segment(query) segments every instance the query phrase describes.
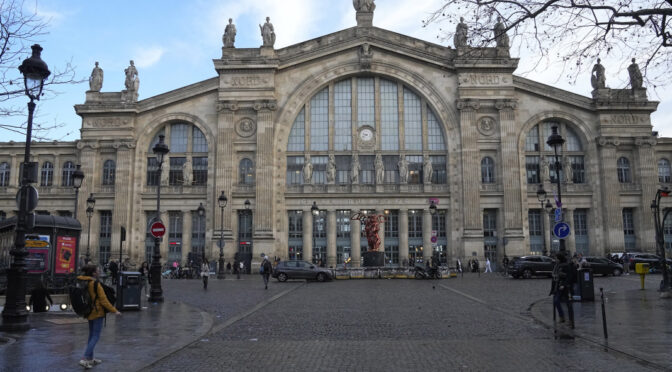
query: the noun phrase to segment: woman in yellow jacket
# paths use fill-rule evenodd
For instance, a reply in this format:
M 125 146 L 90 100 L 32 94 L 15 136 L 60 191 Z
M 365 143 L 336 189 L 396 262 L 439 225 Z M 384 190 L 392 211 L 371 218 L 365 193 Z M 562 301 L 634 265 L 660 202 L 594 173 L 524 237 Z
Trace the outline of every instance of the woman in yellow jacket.
M 91 369 L 95 364 L 100 364 L 102 360 L 94 358 L 94 349 L 100 337 L 102 330 L 104 317 L 106 312 L 110 312 L 120 316 L 121 314 L 109 301 L 106 296 L 103 288 L 100 284 L 96 286 L 94 292 L 94 285 L 99 277 L 99 268 L 95 265 L 87 265 L 82 268 L 82 274 L 76 278 L 79 280 L 85 280 L 89 281 L 88 286 L 88 291 L 90 296 L 93 301 L 93 308 L 91 312 L 87 317 L 89 325 L 89 335 L 86 349 L 84 355 L 78 364 L 87 369 Z

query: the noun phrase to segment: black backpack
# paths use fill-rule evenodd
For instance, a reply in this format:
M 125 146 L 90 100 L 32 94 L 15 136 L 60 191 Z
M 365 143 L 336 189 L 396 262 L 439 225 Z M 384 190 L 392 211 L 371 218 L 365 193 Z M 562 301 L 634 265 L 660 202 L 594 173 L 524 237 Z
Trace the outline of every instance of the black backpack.
M 73 309 L 76 314 L 85 318 L 91 313 L 93 309 L 94 303 L 96 299 L 92 299 L 88 291 L 88 286 L 89 280 L 83 280 L 77 279 L 74 284 L 69 287 L 69 296 L 71 305 Z
M 103 288 L 104 292 L 109 302 L 114 306 L 115 306 L 116 300 L 116 294 L 115 289 L 102 283 L 98 281 L 96 281 L 94 285 L 94 291 L 96 291 L 96 289 L 95 285 L 100 284 Z

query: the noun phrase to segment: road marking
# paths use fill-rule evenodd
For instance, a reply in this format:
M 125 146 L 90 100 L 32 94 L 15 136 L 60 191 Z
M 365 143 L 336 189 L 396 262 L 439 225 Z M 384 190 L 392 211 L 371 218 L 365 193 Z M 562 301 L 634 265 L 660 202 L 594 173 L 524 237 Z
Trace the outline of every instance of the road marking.
M 441 284 L 438 285 L 443 288 L 451 291 L 465 297 L 474 301 L 480 303 L 484 305 L 489 305 L 484 301 L 479 299 L 460 291 L 449 287 L 445 285 Z

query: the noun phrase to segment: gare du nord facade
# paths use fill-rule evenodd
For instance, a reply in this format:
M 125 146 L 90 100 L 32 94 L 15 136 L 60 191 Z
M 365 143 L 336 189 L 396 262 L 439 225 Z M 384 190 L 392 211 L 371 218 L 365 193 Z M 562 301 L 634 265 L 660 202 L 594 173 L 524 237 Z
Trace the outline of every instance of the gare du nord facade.
M 85 103 L 74 105 L 82 120 L 81 139 L 73 142 L 35 143 L 32 157 L 40 166 L 38 214 L 71 215 L 75 197 L 71 176 L 78 163 L 86 176 L 79 193 L 78 214 L 82 223 L 81 250 L 89 238 L 93 260 L 102 263 L 119 256 L 119 246 L 132 262 L 150 261 L 154 243 L 147 226 L 155 216 L 157 185 L 162 184 L 160 217 L 168 229 L 161 243 L 162 262 L 185 261 L 191 251 L 212 260 L 219 258 L 219 239 L 223 237 L 225 261 L 232 261 L 236 252 L 248 252 L 257 263 L 262 253 L 283 259 L 302 259 L 334 266 L 348 261 L 358 267 L 367 245 L 361 221 L 351 218 L 356 211 L 385 215 L 379 234 L 387 265 L 400 266 L 427 259 L 434 253 L 453 266 L 456 259 L 487 258 L 499 263 L 504 256 L 548 253 L 558 249 L 558 241 L 550 231 L 554 221 L 536 195 L 541 184 L 552 202 L 556 188 L 552 149 L 545 143 L 555 125 L 565 141 L 560 153 L 563 220 L 572 228 L 566 243 L 568 251 L 594 255 L 630 250 L 655 251 L 654 230 L 650 203 L 660 185 L 670 183 L 671 140 L 653 134 L 650 116 L 658 104 L 646 98 L 646 91 L 602 89 L 588 98 L 514 75 L 519 60 L 500 48 L 451 48 L 419 40 L 372 26 L 358 17 L 357 26 L 284 48 L 224 48 L 213 62 L 218 76 L 153 97 L 137 100 L 122 92 L 87 91 Z M 0 147 L 0 209 L 3 217 L 13 216 L 24 143 L 3 143 Z M 169 147 L 160 176 L 152 149 L 161 134 Z M 85 217 L 86 199 L 92 194 L 96 200 L 90 228 Z M 229 201 L 222 211 L 217 201 L 223 191 Z M 120 242 L 122 225 L 127 231 L 126 241 Z M 206 209 L 202 216 L 197 211 L 200 203 Z

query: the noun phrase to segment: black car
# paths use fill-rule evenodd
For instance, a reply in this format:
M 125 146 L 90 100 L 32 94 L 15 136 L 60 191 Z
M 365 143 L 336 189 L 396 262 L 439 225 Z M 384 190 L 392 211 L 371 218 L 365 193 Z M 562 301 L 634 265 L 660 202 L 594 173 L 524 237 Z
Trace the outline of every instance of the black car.
M 532 256 L 515 257 L 509 262 L 508 273 L 514 278 L 522 277 L 527 279 L 533 276 L 547 276 L 551 278 L 555 262 L 551 257 L 533 255 Z
M 297 279 L 316 280 L 320 282 L 332 279 L 332 275 L 330 270 L 318 267 L 317 265 L 304 261 L 280 261 L 272 273 L 272 277 L 277 278 L 278 281 L 283 282 L 289 279 Z
M 660 260 L 661 260 L 660 256 L 654 254 L 637 252 L 628 252 L 628 255 L 630 263 L 630 269 L 635 271 L 635 265 L 638 263 L 648 263 L 650 268 L 655 270 L 659 270 L 661 265 L 660 264 Z M 672 264 L 672 259 L 667 258 L 666 261 L 668 265 Z
M 623 272 L 623 267 L 621 264 L 615 263 L 605 258 L 601 257 L 584 257 L 588 264 L 588 268 L 592 269 L 594 275 L 602 275 L 606 276 L 609 275 L 620 276 Z

